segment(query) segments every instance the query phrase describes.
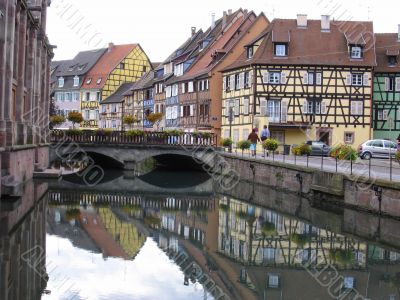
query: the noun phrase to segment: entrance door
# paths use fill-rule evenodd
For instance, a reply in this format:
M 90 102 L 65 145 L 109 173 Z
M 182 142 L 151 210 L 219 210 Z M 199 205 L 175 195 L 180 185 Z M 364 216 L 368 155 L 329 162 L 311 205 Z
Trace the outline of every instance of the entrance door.
M 320 141 L 325 143 L 326 145 L 331 146 L 332 137 L 332 133 L 331 129 L 325 129 L 319 128 L 321 129 L 317 129 L 317 139 Z

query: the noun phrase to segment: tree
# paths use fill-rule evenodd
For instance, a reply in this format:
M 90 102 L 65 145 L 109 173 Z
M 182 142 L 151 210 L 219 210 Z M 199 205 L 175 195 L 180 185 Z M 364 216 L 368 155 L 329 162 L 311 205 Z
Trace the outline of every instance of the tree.
M 130 115 L 126 115 L 128 116 L 124 116 L 123 121 L 123 123 L 128 125 L 129 127 L 130 129 L 132 125 L 132 124 L 140 122 L 139 121 L 139 120 L 136 116 Z
M 163 116 L 163 114 L 161 113 L 151 113 L 146 116 L 146 120 L 150 122 L 153 126 L 154 125 L 156 124 L 157 128 L 158 129 L 160 121 L 162 120 Z
M 65 117 L 61 115 L 54 115 L 50 117 L 50 120 L 51 126 L 56 126 L 60 125 L 65 122 Z
M 83 122 L 84 119 L 83 118 L 82 114 L 78 112 L 69 112 L 68 116 L 68 120 L 73 123 L 73 129 L 75 129 L 75 123 L 79 123 Z

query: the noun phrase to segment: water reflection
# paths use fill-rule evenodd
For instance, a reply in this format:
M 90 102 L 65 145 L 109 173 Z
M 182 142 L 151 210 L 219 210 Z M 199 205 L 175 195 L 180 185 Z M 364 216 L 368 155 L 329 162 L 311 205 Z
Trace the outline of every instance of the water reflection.
M 223 193 L 211 183 L 202 181 L 195 187 L 177 187 L 170 189 L 145 183 L 124 175 L 111 182 L 107 182 L 95 188 L 79 188 L 73 183 L 51 183 L 47 193 L 47 184 L 27 184 L 24 195 L 16 199 L 2 199 L 0 242 L 0 299 L 40 299 L 42 291 L 49 291 L 41 299 L 263 299 L 399 299 L 400 279 L 400 235 L 398 221 L 338 207 L 329 211 L 312 206 L 310 201 L 294 194 L 288 194 L 258 186 L 242 183 L 234 190 Z M 46 246 L 46 261 L 40 250 Z

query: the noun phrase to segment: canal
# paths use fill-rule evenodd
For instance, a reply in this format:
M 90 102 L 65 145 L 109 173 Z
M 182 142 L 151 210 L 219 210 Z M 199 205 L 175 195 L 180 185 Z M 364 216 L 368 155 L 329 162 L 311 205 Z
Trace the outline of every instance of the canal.
M 59 181 L 33 181 L 26 184 L 23 194 L 19 199 L 7 199 L 2 202 L 0 213 L 0 299 L 176 299 L 305 299 L 400 299 L 400 242 L 399 221 L 393 219 L 340 207 L 320 207 L 294 193 L 285 193 L 249 183 L 239 183 L 233 190 L 225 191 L 211 178 L 201 172 L 183 173 L 161 170 L 144 174 L 110 170 L 101 183 L 93 187 L 85 185 L 77 175 L 66 176 Z

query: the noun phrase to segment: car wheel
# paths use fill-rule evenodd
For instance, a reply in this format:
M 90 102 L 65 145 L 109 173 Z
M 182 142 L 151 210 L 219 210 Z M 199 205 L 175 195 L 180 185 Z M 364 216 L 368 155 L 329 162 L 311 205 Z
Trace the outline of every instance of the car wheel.
M 362 159 L 370 160 L 372 157 L 371 153 L 367 152 L 366 152 L 362 155 Z

